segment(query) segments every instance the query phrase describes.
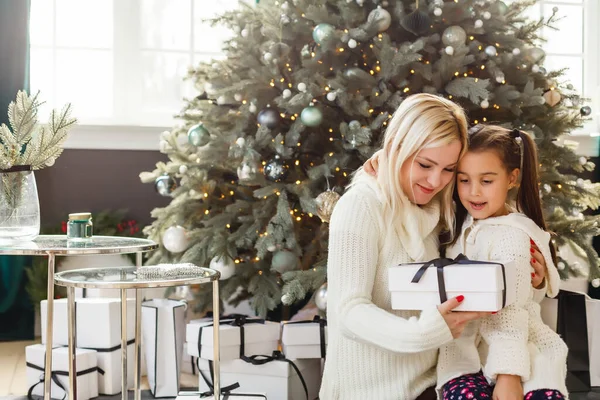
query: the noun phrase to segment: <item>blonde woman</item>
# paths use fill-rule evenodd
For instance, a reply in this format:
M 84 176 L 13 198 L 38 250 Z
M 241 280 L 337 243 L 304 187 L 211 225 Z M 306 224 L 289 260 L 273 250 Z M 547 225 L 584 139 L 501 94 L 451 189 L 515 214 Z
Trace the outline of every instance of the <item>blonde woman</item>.
M 339 399 L 402 399 L 409 400 L 416 399 L 436 383 L 436 368 L 438 349 L 460 335 L 466 323 L 488 314 L 471 312 L 452 312 L 464 299 L 464 295 L 453 298 L 439 306 L 419 312 L 396 311 L 391 309 L 387 278 L 387 267 L 401 263 L 430 260 L 439 256 L 439 225 L 454 227 L 452 200 L 456 165 L 466 149 L 467 135 L 467 121 L 463 110 L 453 102 L 431 94 L 416 94 L 405 99 L 394 115 L 384 136 L 383 147 L 379 154 L 377 177 L 358 170 L 348 189 L 337 204 L 330 223 L 328 271 L 328 350 L 320 396 L 322 400 Z

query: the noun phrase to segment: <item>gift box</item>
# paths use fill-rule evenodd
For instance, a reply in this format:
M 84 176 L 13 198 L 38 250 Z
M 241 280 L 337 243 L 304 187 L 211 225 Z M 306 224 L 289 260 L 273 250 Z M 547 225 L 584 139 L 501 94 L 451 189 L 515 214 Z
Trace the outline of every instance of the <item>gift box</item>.
M 98 396 L 98 378 L 99 370 L 97 364 L 96 352 L 92 350 L 82 349 L 76 349 L 77 387 L 77 395 L 76 400 L 87 400 Z M 26 347 L 26 367 L 27 384 L 29 388 L 29 395 L 44 396 L 44 371 L 46 347 L 41 344 L 31 345 Z M 66 347 L 53 348 L 52 355 L 51 398 L 56 399 L 64 399 L 68 392 L 69 386 L 69 380 L 68 376 L 70 355 Z
M 259 319 L 240 317 L 231 319 L 221 319 L 220 324 L 220 360 L 224 361 L 228 360 L 239 359 L 241 354 L 251 355 L 256 354 L 269 354 L 278 349 L 278 343 L 280 335 L 280 323 Z M 213 319 L 192 320 L 186 327 L 187 354 L 208 360 L 214 360 L 213 347 Z M 242 347 L 242 337 L 244 338 Z
M 541 304 L 541 315 L 544 322 L 560 335 L 569 349 L 567 361 L 567 387 L 570 392 L 588 392 L 591 387 L 600 387 L 600 300 L 590 298 L 587 294 L 561 290 L 556 298 L 545 298 Z
M 155 299 L 142 303 L 142 343 L 147 364 L 148 380 L 151 392 L 154 397 L 176 397 L 179 391 L 179 374 L 183 353 L 183 347 L 185 335 L 185 316 L 186 302 L 164 299 Z
M 472 311 L 495 312 L 513 303 L 516 298 L 516 266 L 514 262 L 504 263 L 472 261 L 461 255 L 455 259 L 440 258 L 424 263 L 416 263 L 402 264 L 388 268 L 389 288 L 391 295 L 391 308 L 399 310 L 424 310 L 440 304 L 450 298 L 460 295 L 464 295 L 466 299 L 454 310 L 459 311 Z
M 196 361 L 198 357 L 193 356 L 189 355 L 187 348 L 189 343 L 183 343 L 183 354 L 180 373 L 184 373 L 192 375 L 197 375 L 197 370 Z
M 274 352 L 273 356 L 253 356 L 254 364 L 240 359 L 220 362 L 220 380 L 222 390 L 232 394 L 241 393 L 266 393 L 266 397 L 270 400 L 304 400 L 317 398 L 321 382 L 321 359 L 290 360 L 283 357 L 282 353 Z M 212 369 L 212 361 L 199 359 L 199 392 L 210 392 L 213 379 L 211 373 Z
M 313 320 L 290 322 L 282 323 L 282 346 L 283 352 L 288 359 L 325 358 L 326 354 L 327 334 L 327 329 L 326 320 L 320 318 L 317 315 Z
M 96 299 L 76 299 L 76 347 L 97 350 L 98 367 L 104 371 L 104 375 L 99 375 L 98 389 L 100 394 L 113 395 L 121 392 L 121 303 L 119 299 L 94 298 Z M 53 345 L 68 346 L 68 334 L 67 299 L 54 300 Z M 134 299 L 127 299 L 127 354 L 128 366 L 127 375 L 128 387 L 132 388 L 134 381 L 134 358 L 135 352 L 134 345 L 135 303 Z M 44 299 L 41 303 L 42 337 L 42 343 L 46 342 L 47 303 Z
M 248 393 L 228 393 L 224 394 L 219 397 L 223 400 L 246 400 L 244 399 L 251 400 L 266 400 L 267 398 L 264 393 L 256 393 L 252 394 Z M 198 399 L 198 395 L 197 392 L 181 392 L 176 398 L 176 400 L 187 400 Z M 210 398 L 213 399 L 213 397 Z

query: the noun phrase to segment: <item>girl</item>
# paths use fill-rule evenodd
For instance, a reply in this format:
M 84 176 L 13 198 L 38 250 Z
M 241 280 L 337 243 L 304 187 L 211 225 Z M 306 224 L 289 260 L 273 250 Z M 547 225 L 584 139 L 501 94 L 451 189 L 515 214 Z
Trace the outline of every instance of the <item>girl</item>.
M 534 141 L 527 134 L 516 130 L 511 131 L 501 127 L 480 125 L 474 128 L 469 138 L 469 151 L 460 161 L 457 174 L 456 227 L 457 236 L 448 250 L 449 258 L 461 253 L 473 260 L 506 262 L 515 261 L 517 266 L 517 301 L 496 314 L 468 324 L 461 337 L 441 348 L 438 363 L 438 386 L 444 399 L 479 399 L 492 398 L 502 400 L 522 399 L 525 393 L 525 400 L 548 399 L 562 399 L 568 394 L 565 386 L 567 348 L 559 336 L 542 322 L 538 304 L 534 301 L 530 283 L 531 277 L 529 240 L 537 245 L 548 264 L 546 285 L 548 294 L 554 296 L 558 291 L 559 274 L 551 261 L 555 257 L 546 228 L 538 192 L 537 157 Z M 509 206 L 509 194 L 516 187 L 516 210 Z
M 384 137 L 377 178 L 360 171 L 356 174 L 350 187 L 337 203 L 330 221 L 328 272 L 328 349 L 320 395 L 323 400 L 382 399 L 415 399 L 436 383 L 436 362 L 439 348 L 459 336 L 467 321 L 488 315 L 483 313 L 452 313 L 452 309 L 459 305 L 459 298 L 452 298 L 438 308 L 433 307 L 420 313 L 392 310 L 387 280 L 387 268 L 398 263 L 429 260 L 438 257 L 438 228 L 441 219 L 446 226 L 453 226 L 452 194 L 456 164 L 467 146 L 467 123 L 463 110 L 453 102 L 431 94 L 416 94 L 405 99 L 393 116 Z

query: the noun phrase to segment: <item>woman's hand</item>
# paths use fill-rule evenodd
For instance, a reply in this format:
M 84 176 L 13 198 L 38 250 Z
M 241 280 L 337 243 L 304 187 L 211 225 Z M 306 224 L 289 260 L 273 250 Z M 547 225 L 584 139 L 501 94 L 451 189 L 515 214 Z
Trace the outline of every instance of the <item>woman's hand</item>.
M 466 325 L 469 321 L 484 317 L 490 314 L 486 312 L 452 311 L 464 300 L 464 296 L 461 295 L 450 299 L 438 306 L 438 310 L 448 326 L 454 339 L 458 338 L 462 333 Z
M 523 389 L 521 382 L 521 377 L 514 375 L 498 375 L 496 384 L 493 393 L 493 400 L 523 400 L 524 396 Z
M 369 174 L 375 176 L 377 176 L 378 167 L 379 155 L 381 150 L 379 150 L 373 154 L 363 165 L 365 171 Z
M 530 239 L 531 251 L 531 259 L 530 263 L 533 268 L 535 272 L 532 275 L 532 286 L 537 289 L 542 288 L 545 282 L 546 271 L 546 262 L 543 256 L 534 241 Z

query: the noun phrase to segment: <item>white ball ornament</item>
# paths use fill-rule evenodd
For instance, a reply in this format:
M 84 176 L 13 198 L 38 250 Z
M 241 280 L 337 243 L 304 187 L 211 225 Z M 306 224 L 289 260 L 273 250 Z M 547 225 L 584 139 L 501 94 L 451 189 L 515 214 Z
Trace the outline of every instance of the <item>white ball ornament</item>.
M 364 5 L 364 1 L 366 0 L 356 0 L 356 2 L 359 6 L 363 6 Z
M 55 163 L 56 158 L 55 160 L 55 158 L 51 158 L 47 160 L 45 165 L 49 167 L 53 166 Z
M 184 174 L 188 171 L 188 167 L 185 165 L 181 165 L 179 168 L 179 172 L 180 174 Z
M 492 57 L 497 55 L 497 51 L 496 47 L 490 45 L 485 48 L 485 52 L 488 56 Z
M 474 23 L 474 27 L 477 28 L 481 28 L 483 25 L 483 21 L 479 19 L 477 19 Z
M 596 278 L 592 280 L 591 283 L 594 288 L 596 288 L 600 287 L 600 279 L 598 278 Z
M 273 58 L 272 54 L 269 52 L 268 52 L 263 55 L 264 60 L 268 62 L 272 60 Z
M 256 113 L 257 109 L 256 105 L 255 104 L 251 104 L 249 107 L 249 111 L 252 113 Z
M 190 243 L 189 239 L 187 235 L 187 231 L 183 227 L 179 226 L 174 226 L 168 228 L 163 234 L 162 239 L 162 243 L 166 250 L 172 253 L 180 253 L 184 251 L 188 248 Z
M 243 29 L 241 32 L 241 36 L 245 38 L 248 37 L 249 33 L 250 32 L 246 29 Z
M 317 291 L 315 294 L 315 305 L 316 303 L 318 309 L 322 311 L 326 311 L 327 307 L 327 283 L 324 283 Z
M 367 18 L 367 22 L 375 25 L 375 26 L 379 32 L 385 31 L 390 27 L 392 19 L 390 13 L 386 10 L 380 7 L 378 7 L 370 12 Z
M 240 146 L 238 147 L 243 147 L 245 144 L 245 138 L 243 137 L 239 137 L 236 141 L 236 145 Z
M 290 97 L 291 97 L 292 93 L 291 90 L 287 89 L 285 89 L 282 93 L 282 97 L 286 99 Z
M 242 94 L 238 93 L 237 92 L 234 96 L 234 99 L 239 102 L 240 100 L 241 102 L 243 98 Z
M 221 273 L 220 280 L 224 280 L 228 279 L 234 275 L 235 271 L 235 263 L 230 257 L 226 257 L 216 256 L 210 261 L 209 268 L 213 269 Z
M 489 20 L 491 17 L 491 13 L 489 11 L 485 11 L 482 15 L 484 19 Z
M 585 182 L 582 178 L 578 178 L 576 182 L 576 183 L 579 188 L 583 188 L 585 184 Z
M 480 104 L 481 108 L 486 109 L 489 107 L 489 101 L 487 100 L 483 100 Z
M 332 102 L 336 100 L 337 94 L 334 92 L 330 92 L 326 94 L 327 100 L 328 100 Z
M 565 263 L 561 261 L 557 263 L 557 268 L 560 270 L 564 270 L 566 267 Z
M 451 56 L 452 55 L 454 54 L 454 48 L 451 46 L 447 46 L 445 49 L 446 54 Z
M 220 105 L 226 104 L 227 100 L 225 96 L 222 95 L 217 98 L 217 104 Z
M 512 53 L 514 56 L 518 56 L 521 52 L 522 51 L 518 48 L 514 48 L 512 51 Z
M 219 69 L 220 67 L 220 65 L 219 64 L 215 62 L 215 63 L 212 64 L 212 68 L 215 69 Z
M 306 84 L 301 82 L 297 86 L 298 90 L 302 92 L 306 92 L 307 88 L 307 85 Z
M 532 66 L 531 71 L 534 73 L 538 73 L 540 70 L 539 64 L 538 66 L 537 64 Z
M 357 47 L 357 41 L 353 39 L 350 39 L 348 42 L 348 47 L 353 49 Z
M 438 17 L 442 15 L 442 9 L 438 7 L 436 7 L 433 12 L 435 16 L 439 16 Z
M 582 164 L 582 166 L 586 164 L 587 164 L 587 158 L 582 156 L 582 157 L 579 158 L 579 162 L 581 166 Z

